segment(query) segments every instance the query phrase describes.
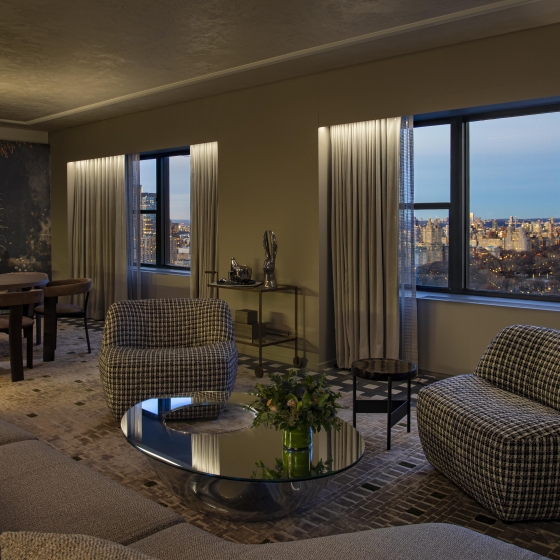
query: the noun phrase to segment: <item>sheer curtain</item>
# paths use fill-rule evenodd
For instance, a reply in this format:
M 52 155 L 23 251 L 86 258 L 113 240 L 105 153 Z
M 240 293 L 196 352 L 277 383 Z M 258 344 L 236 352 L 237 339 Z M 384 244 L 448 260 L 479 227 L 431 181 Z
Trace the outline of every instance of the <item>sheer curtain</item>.
M 415 283 L 411 279 L 414 269 L 414 255 L 412 221 L 413 186 L 410 163 L 412 135 L 406 118 L 392 118 L 331 127 L 332 183 L 331 242 L 332 246 L 336 352 L 338 367 L 349 368 L 354 360 L 372 357 L 403 358 L 412 359 L 416 351 Z
M 139 255 L 134 256 L 139 232 L 139 157 L 122 155 L 69 163 L 68 185 L 70 218 L 69 247 L 70 269 L 73 278 L 87 277 L 92 279 L 93 284 L 88 307 L 90 317 L 101 320 L 112 303 L 120 300 L 140 297 Z
M 218 165 L 218 146 L 216 142 L 201 144 L 190 146 L 191 162 L 191 177 L 190 181 L 191 193 L 191 298 L 210 298 L 212 289 L 207 287 L 208 281 L 214 279 L 205 271 L 216 271 L 218 266 L 217 225 L 218 202 L 217 195 Z
M 413 162 L 413 117 L 401 117 L 399 164 L 399 244 L 398 248 L 399 284 L 399 313 L 400 358 L 418 364 L 417 308 L 416 291 L 415 246 L 414 219 L 414 185 Z
M 127 248 L 127 299 L 141 299 L 141 236 L 142 232 L 141 211 L 140 160 L 139 154 L 126 155 L 126 197 L 127 205 L 126 212 L 127 222 L 126 226 Z

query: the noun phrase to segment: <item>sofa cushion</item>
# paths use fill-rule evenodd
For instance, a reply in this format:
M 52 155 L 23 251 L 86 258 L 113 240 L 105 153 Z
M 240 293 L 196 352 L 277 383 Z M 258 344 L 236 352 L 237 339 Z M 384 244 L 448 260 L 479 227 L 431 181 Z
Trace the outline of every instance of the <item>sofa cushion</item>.
M 52 560 L 56 559 L 89 560 L 154 560 L 153 558 L 125 546 L 101 539 L 84 535 L 28 532 L 6 532 L 0 535 L 0 553 L 2 560 Z
M 531 399 L 560 410 L 560 331 L 541 327 L 522 325 L 513 325 L 502 330 L 491 342 L 482 356 L 474 374 L 503 389 Z
M 418 429 L 423 449 L 429 462 L 444 475 L 500 518 L 505 521 L 556 519 L 560 518 L 560 411 L 502 389 L 477 376 L 471 374 L 452 377 L 427 386 L 419 392 L 417 406 Z
M 446 524 L 421 524 L 372 530 L 347 534 L 334 535 L 292 542 L 260 545 L 243 545 L 224 541 L 189 525 L 179 525 L 165 530 L 129 546 L 161 560 L 220 560 L 226 558 L 230 560 L 291 560 L 298 558 L 309 560 L 369 560 L 373 559 L 394 560 L 431 560 L 438 558 L 449 560 L 479 560 L 486 557 L 495 560 L 532 560 L 543 559 L 540 555 L 462 527 Z
M 0 447 L 0 504 L 9 504 L 9 507 L 0 507 L 0 531 L 28 531 L 85 534 L 125 544 L 133 542 L 175 524 L 185 522 L 175 513 L 106 478 L 39 441 L 24 441 Z
M 0 419 L 0 445 L 3 445 L 16 442 L 30 440 L 36 440 L 37 438 L 31 434 L 20 428 L 10 423 Z

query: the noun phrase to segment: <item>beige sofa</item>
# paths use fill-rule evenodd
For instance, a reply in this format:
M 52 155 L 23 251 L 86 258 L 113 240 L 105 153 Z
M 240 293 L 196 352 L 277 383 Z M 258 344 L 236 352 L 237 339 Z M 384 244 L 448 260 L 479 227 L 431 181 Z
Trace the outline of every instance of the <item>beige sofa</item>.
M 412 525 L 318 538 L 294 542 L 259 545 L 245 545 L 228 542 L 188 524 L 172 510 L 161 506 L 110 480 L 37 440 L 34 436 L 0 419 L 0 557 L 4 560 L 80 559 L 115 559 L 208 560 L 217 559 L 278 560 L 298 558 L 309 560 L 351 560 L 372 559 L 395 560 L 469 559 L 490 558 L 496 560 L 537 559 L 541 556 L 458 526 L 440 524 Z

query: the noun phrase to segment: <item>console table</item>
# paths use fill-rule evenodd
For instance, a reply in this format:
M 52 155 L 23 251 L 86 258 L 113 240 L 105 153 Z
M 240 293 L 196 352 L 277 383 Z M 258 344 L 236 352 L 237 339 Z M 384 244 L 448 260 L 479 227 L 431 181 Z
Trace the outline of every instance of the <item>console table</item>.
M 259 364 L 255 368 L 254 372 L 256 377 L 261 378 L 264 372 L 262 365 L 262 349 L 266 347 L 290 342 L 294 342 L 294 354 L 293 365 L 298 368 L 302 366 L 302 358 L 298 356 L 298 295 L 299 287 L 294 285 L 280 284 L 275 288 L 265 288 L 262 284 L 255 286 L 239 284 L 239 285 L 211 282 L 207 286 L 217 289 L 216 297 L 219 298 L 219 289 L 238 290 L 258 294 L 259 301 L 258 318 L 259 327 L 262 322 L 262 306 L 263 294 L 267 293 L 284 292 L 293 292 L 294 296 L 295 331 L 292 337 L 289 332 L 286 336 L 267 335 L 264 340 L 260 327 L 259 330 L 259 337 L 257 342 L 249 341 L 243 343 L 259 348 Z

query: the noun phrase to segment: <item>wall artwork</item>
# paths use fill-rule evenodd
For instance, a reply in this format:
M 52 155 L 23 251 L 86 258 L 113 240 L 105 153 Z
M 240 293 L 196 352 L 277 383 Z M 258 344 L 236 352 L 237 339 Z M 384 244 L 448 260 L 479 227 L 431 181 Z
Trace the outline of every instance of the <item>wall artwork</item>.
M 46 145 L 0 140 L 0 273 L 28 271 L 51 273 L 51 232 L 50 209 L 50 147 Z

